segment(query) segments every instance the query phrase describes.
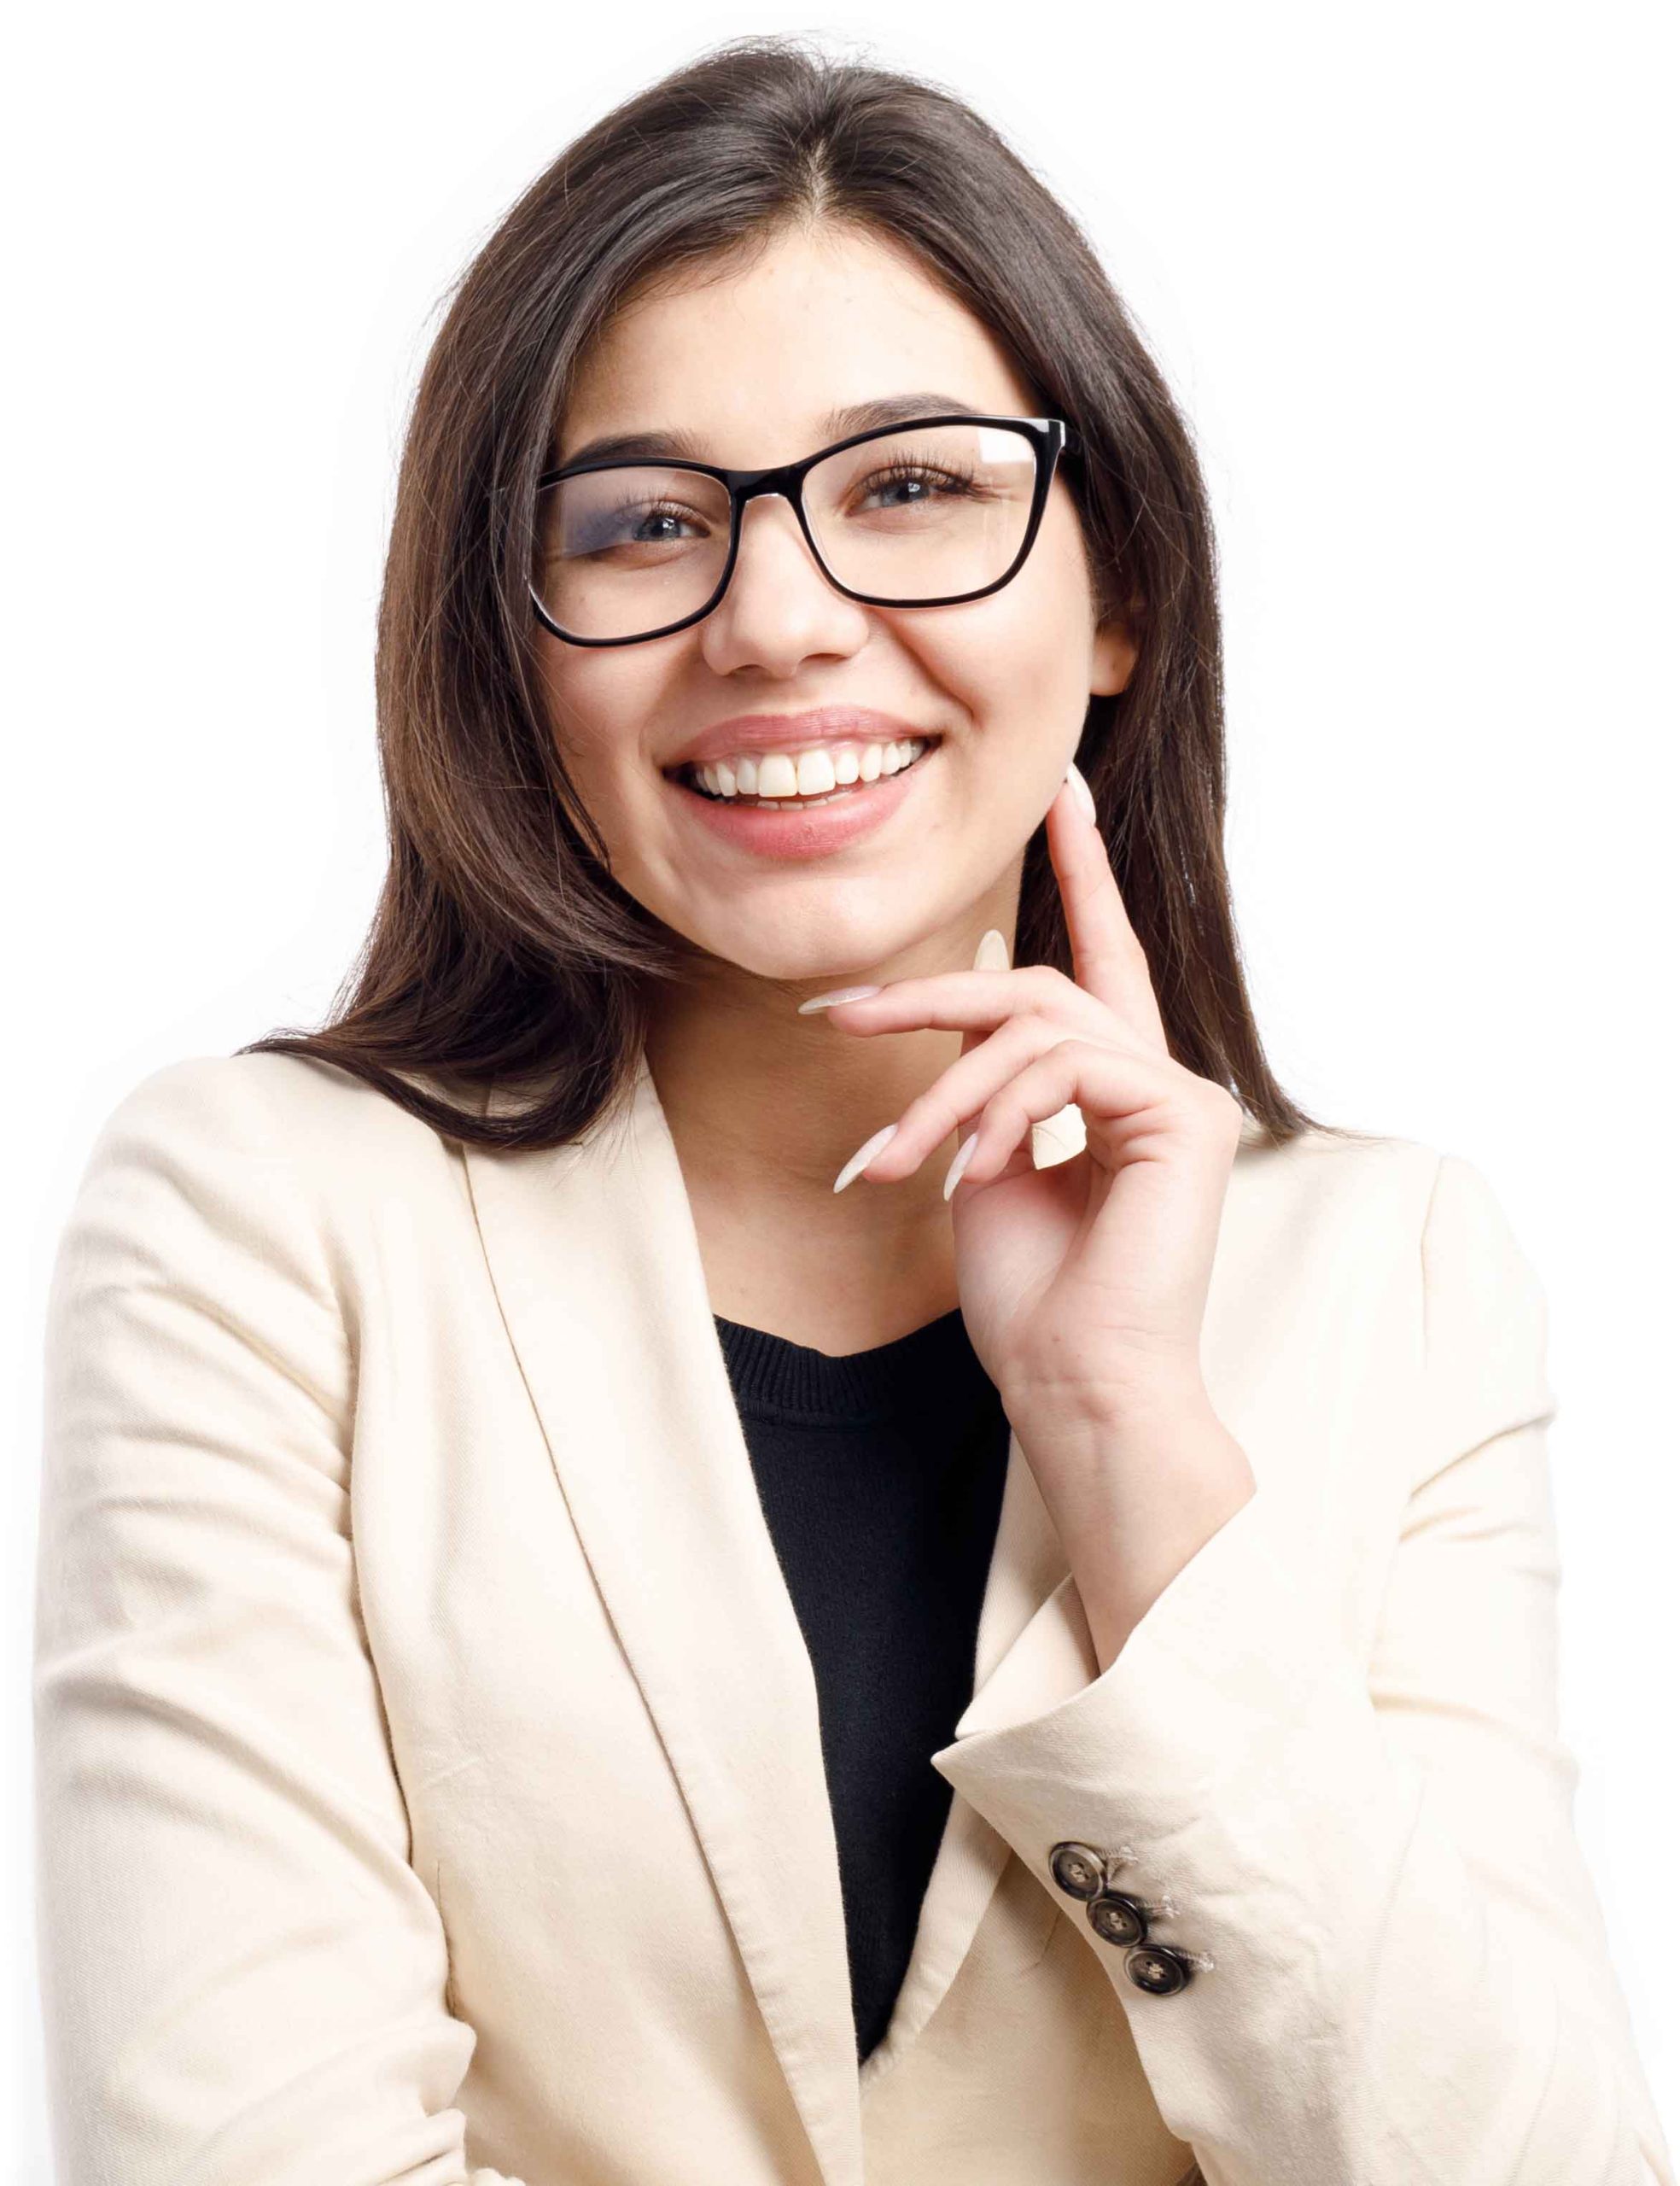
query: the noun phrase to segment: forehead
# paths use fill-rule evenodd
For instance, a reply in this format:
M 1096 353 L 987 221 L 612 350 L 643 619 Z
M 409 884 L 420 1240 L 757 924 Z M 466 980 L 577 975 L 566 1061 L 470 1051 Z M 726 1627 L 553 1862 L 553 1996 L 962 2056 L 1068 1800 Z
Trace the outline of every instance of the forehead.
M 554 441 L 558 463 L 592 452 L 677 455 L 742 467 L 791 459 L 871 424 L 949 408 L 1012 415 L 1036 414 L 1035 395 L 990 330 L 892 239 L 832 227 L 790 232 L 641 295 L 616 314 L 581 360 Z

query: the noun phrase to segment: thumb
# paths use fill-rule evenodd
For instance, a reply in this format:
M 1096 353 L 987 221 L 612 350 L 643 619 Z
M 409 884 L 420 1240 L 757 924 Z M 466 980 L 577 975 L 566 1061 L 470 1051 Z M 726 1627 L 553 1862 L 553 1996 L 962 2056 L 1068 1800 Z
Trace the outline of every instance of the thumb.
M 971 969 L 1011 969 L 1011 956 L 1009 947 L 1000 930 L 991 926 L 982 937 L 975 955 Z

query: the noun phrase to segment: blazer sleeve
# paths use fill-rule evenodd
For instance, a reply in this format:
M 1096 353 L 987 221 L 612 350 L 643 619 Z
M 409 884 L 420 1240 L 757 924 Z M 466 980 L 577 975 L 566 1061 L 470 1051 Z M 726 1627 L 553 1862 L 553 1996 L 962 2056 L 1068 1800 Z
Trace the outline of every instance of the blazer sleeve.
M 358 1603 L 350 1511 L 353 1371 L 350 1342 L 307 1191 L 265 1119 L 261 1058 L 207 1057 L 172 1064 L 138 1084 L 98 1133 L 56 1252 L 46 1315 L 44 1426 L 34 1638 L 38 1961 L 58 2178 L 75 2186 L 519 2186 L 465 2160 L 464 2114 L 453 2104 L 475 2037 L 446 2009 L 446 1948 L 437 1909 L 407 1860 L 407 1822 Z
M 985 1683 L 933 1764 L 1003 1837 L 1076 1924 L 1114 1984 L 1164 2122 L 1193 2148 L 1210 2186 L 1410 2186 L 1420 2179 L 1525 2186 L 1676 2186 L 1571 1814 L 1578 1767 L 1559 1736 L 1556 1602 L 1560 1575 L 1545 1433 L 1555 1406 L 1545 1379 L 1545 1300 L 1487 1183 L 1469 1162 L 1441 1155 L 1420 1240 L 1424 1438 L 1398 1530 L 1374 1658 L 1362 1666 L 1315 1609 L 1275 1488 L 1263 1482 L 1171 1581 L 1100 1675 L 1069 1579 L 1041 1609 L 1041 1650 L 1061 1651 L 1054 1705 L 1042 1663 Z M 1140 1907 L 1147 1932 L 1135 1936 L 1128 1900 Z

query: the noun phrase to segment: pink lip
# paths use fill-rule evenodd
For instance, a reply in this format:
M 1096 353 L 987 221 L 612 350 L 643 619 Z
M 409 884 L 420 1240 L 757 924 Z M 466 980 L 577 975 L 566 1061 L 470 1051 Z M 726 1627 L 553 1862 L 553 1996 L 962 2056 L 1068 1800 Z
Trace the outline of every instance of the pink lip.
M 855 705 L 835 704 L 793 714 L 755 713 L 740 716 L 714 724 L 662 766 L 668 774 L 680 766 L 703 763 L 738 752 L 791 749 L 808 743 L 844 737 L 888 741 L 930 736 L 931 733 L 879 710 Z
M 833 854 L 878 829 L 901 806 L 936 751 L 931 745 L 907 769 L 870 784 L 860 784 L 831 802 L 812 804 L 808 810 L 767 810 L 707 797 L 674 777 L 668 777 L 673 794 L 680 798 L 696 820 L 727 844 L 767 857 L 786 861 L 801 861 Z

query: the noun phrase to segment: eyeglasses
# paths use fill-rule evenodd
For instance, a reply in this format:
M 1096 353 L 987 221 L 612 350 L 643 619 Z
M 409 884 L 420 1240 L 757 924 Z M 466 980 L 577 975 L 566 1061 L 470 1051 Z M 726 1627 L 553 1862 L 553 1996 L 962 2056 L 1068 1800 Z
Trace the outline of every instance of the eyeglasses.
M 1024 564 L 1039 529 L 1059 456 L 1078 453 L 1077 440 L 1063 418 L 1017 418 L 961 413 L 933 417 L 855 435 L 790 465 L 748 471 L 684 461 L 586 461 L 540 476 L 531 597 L 540 622 L 555 636 L 579 646 L 623 645 L 662 636 L 700 621 L 722 600 L 738 558 L 743 508 L 756 495 L 781 494 L 793 505 L 808 545 L 827 581 L 844 596 L 866 604 L 899 607 L 946 605 L 983 597 L 1006 585 Z

